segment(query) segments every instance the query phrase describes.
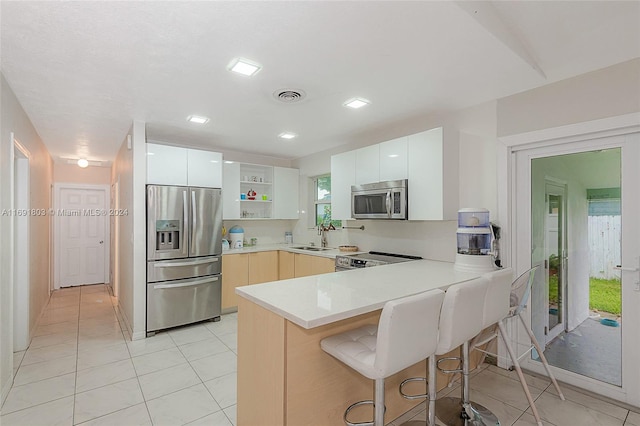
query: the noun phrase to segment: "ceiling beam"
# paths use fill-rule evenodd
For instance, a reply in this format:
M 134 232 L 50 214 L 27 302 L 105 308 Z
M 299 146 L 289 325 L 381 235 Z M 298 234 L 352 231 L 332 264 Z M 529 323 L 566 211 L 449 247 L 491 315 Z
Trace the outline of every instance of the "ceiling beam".
M 546 80 L 547 77 L 535 58 L 533 52 L 524 39 L 499 13 L 491 1 L 455 1 L 456 5 L 466 12 L 477 22 L 529 65 L 540 75 Z

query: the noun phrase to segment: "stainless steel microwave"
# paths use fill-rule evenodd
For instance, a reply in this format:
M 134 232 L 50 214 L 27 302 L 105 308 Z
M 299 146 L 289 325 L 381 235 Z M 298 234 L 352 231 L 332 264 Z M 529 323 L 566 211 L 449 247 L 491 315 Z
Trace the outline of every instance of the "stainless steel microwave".
M 351 186 L 351 205 L 352 217 L 356 219 L 383 219 L 408 220 L 408 181 L 406 180 L 387 181 L 375 183 Z

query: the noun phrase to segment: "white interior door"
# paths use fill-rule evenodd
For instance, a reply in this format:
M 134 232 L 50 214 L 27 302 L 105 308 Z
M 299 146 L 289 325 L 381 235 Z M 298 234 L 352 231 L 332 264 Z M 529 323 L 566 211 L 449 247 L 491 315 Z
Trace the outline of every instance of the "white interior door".
M 542 214 L 537 214 L 535 205 L 532 201 L 532 174 L 531 163 L 532 159 L 584 152 L 621 148 L 621 180 L 622 236 L 621 240 L 622 264 L 621 284 L 622 294 L 622 314 L 625 320 L 621 321 L 622 333 L 622 385 L 617 386 L 552 366 L 554 373 L 559 380 L 635 406 L 640 406 L 640 334 L 636 329 L 640 319 L 640 220 L 640 194 L 638 190 L 640 183 L 640 133 L 623 135 L 575 142 L 569 142 L 519 150 L 515 149 L 514 175 L 515 179 L 511 194 L 514 200 L 512 213 L 510 216 L 513 226 L 514 261 L 519 271 L 524 270 L 532 265 L 532 258 L 542 259 L 543 245 L 539 243 L 541 235 L 532 235 L 532 229 L 536 229 L 535 220 L 541 220 Z M 522 367 L 544 374 L 544 370 L 541 364 L 525 356 Z M 532 300 L 528 308 L 532 327 L 537 336 L 540 331 L 535 330 L 536 317 L 531 318 L 531 306 L 536 303 L 536 296 L 532 290 Z M 569 247 L 568 259 L 575 259 L 569 262 L 569 274 L 574 269 L 582 256 L 573 256 Z M 524 333 L 517 332 L 517 339 L 522 347 L 529 344 L 523 340 Z M 580 250 L 580 244 L 575 244 L 573 250 Z
M 545 318 L 545 343 L 549 343 L 556 337 L 565 330 L 565 299 L 567 276 L 566 260 L 567 256 L 567 240 L 566 236 L 567 228 L 567 204 L 566 185 L 548 180 L 545 184 L 545 217 L 544 237 L 545 263 L 544 267 L 545 277 L 545 291 L 546 295 L 544 307 L 547 314 Z
M 107 194 L 105 189 L 92 189 L 65 187 L 60 187 L 58 193 L 57 213 L 58 225 L 58 253 L 56 257 L 58 274 L 58 287 L 64 287 L 88 284 L 104 283 L 106 279 L 106 261 L 105 257 L 107 241 L 106 232 L 108 217 Z

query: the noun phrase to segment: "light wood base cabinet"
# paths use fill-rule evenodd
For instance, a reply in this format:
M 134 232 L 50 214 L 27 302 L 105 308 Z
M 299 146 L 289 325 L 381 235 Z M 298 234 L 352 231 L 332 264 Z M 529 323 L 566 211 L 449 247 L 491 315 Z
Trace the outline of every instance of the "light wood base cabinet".
M 369 380 L 326 353 L 320 347 L 320 340 L 328 336 L 339 333 L 367 324 L 378 324 L 380 310 L 312 329 L 303 329 L 280 316 L 239 296 L 238 337 L 238 370 L 237 417 L 239 426 L 268 425 L 284 425 L 288 426 L 311 425 L 323 426 L 343 424 L 342 416 L 346 407 L 355 402 L 373 398 L 374 388 L 373 381 Z M 398 388 L 401 381 L 409 377 L 419 376 L 426 377 L 427 368 L 426 359 L 387 379 L 385 388 L 386 408 L 385 423 L 390 422 L 423 401 L 406 401 L 399 395 Z M 448 376 L 437 372 L 437 389 L 446 387 Z M 424 393 L 424 384 L 416 384 L 416 388 L 407 388 L 408 392 Z M 459 354 L 458 349 L 444 356 L 455 356 Z M 354 416 L 356 421 L 368 420 Z M 476 360 L 472 358 L 472 365 L 477 364 Z
M 223 310 L 237 307 L 238 302 L 238 298 L 235 292 L 235 288 L 249 284 L 249 254 L 231 254 L 222 256 L 222 308 Z
M 279 267 L 279 279 L 281 280 L 295 278 L 295 255 L 296 254 L 284 251 L 278 251 Z
M 295 278 L 326 273 L 335 271 L 335 259 L 295 253 Z
M 249 284 L 255 284 L 279 280 L 278 279 L 278 251 L 269 251 L 265 252 L 249 253 Z

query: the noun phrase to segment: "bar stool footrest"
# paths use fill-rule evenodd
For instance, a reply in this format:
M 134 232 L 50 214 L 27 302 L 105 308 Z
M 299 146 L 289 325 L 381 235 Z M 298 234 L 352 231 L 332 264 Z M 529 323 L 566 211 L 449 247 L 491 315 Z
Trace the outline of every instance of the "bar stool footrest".
M 437 366 L 438 370 L 445 374 L 449 374 L 462 373 L 462 368 L 454 369 L 450 370 L 446 369 L 440 367 L 440 363 L 446 361 L 456 361 L 461 362 L 461 357 L 444 357 L 437 360 Z
M 428 379 L 421 377 L 412 377 L 402 381 L 399 387 L 399 391 L 402 397 L 408 400 L 425 399 L 429 400 L 428 393 L 422 394 L 409 395 L 404 393 L 403 390 L 404 385 L 410 382 L 415 382 L 420 381 L 428 383 Z
M 374 421 L 368 422 L 361 422 L 355 423 L 348 420 L 348 416 L 350 411 L 355 408 L 359 406 L 366 405 L 371 405 L 375 407 L 375 404 L 373 400 L 365 400 L 359 401 L 354 403 L 347 407 L 344 414 L 343 419 L 347 426 L 374 426 Z M 386 414 L 386 405 L 384 410 Z

